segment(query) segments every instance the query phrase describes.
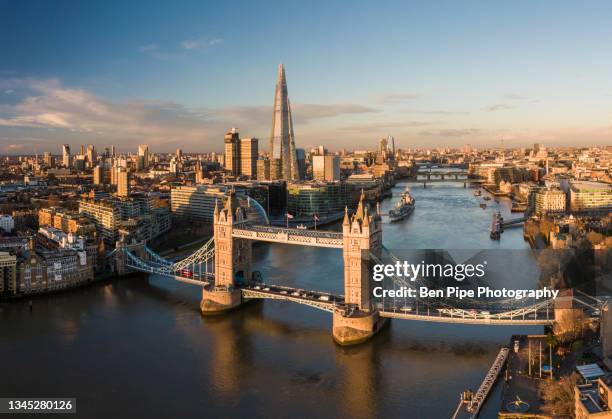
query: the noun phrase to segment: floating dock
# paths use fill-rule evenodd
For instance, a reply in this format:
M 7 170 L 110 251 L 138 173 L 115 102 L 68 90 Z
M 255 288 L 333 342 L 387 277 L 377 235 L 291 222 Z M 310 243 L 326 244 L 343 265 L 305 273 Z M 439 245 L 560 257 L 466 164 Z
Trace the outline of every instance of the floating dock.
M 488 395 L 492 389 L 508 358 L 509 350 L 507 347 L 502 347 L 499 352 L 490 369 L 481 384 L 477 392 L 466 391 L 462 393 L 459 404 L 453 414 L 451 419 L 470 419 L 477 418 L 481 408 Z

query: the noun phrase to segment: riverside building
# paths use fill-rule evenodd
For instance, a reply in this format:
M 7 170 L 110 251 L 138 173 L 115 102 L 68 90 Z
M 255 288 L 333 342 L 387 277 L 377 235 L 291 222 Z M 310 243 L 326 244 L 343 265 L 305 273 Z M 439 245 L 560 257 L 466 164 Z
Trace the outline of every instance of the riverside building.
M 79 201 L 79 213 L 92 220 L 98 235 L 106 244 L 113 246 L 120 237 L 120 230 L 124 233 L 132 233 L 132 237 L 145 242 L 169 230 L 171 226 L 169 210 L 164 207 L 155 207 L 150 196 L 143 194 L 127 198 L 117 197 L 98 199 L 83 199 Z
M 612 185 L 600 182 L 584 181 L 569 181 L 570 197 L 570 209 L 574 212 L 601 212 L 612 211 Z
M 16 256 L 11 254 L 7 252 L 0 252 L 0 296 L 11 295 L 15 293 L 17 288 L 16 281 Z
M 319 182 L 297 183 L 289 183 L 287 186 L 287 211 L 294 215 L 306 215 L 310 216 L 315 214 L 320 215 L 329 214 L 341 211 L 347 206 L 352 207 L 357 200 L 358 194 L 356 194 L 351 185 L 345 182 L 335 181 L 337 182 Z
M 537 215 L 542 215 L 558 213 L 563 213 L 566 209 L 566 195 L 562 190 L 555 188 L 542 188 L 535 193 L 535 211 Z
M 180 186 L 172 188 L 171 193 L 171 210 L 173 214 L 190 219 L 209 222 L 213 222 L 213 211 L 217 200 L 222 202 L 225 196 L 225 189 L 220 187 L 210 187 L 202 185 L 198 186 Z

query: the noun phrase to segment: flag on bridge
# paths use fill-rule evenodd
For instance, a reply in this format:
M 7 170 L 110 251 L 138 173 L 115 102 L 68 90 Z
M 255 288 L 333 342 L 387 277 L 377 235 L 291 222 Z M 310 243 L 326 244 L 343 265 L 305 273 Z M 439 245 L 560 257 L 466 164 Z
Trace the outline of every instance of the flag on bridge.
M 294 217 L 294 216 L 287 212 L 286 215 L 287 218 L 289 219 L 293 219 Z
M 315 221 L 319 221 L 320 220 L 318 216 L 315 214 L 314 213 L 313 217 Z

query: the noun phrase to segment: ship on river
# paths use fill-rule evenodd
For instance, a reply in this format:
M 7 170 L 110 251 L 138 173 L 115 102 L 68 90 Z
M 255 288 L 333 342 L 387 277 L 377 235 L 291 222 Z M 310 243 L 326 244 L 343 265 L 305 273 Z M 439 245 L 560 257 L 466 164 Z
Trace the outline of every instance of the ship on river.
M 395 204 L 394 208 L 389 211 L 389 217 L 391 222 L 395 222 L 400 221 L 404 219 L 410 215 L 414 209 L 415 201 L 413 197 L 410 194 L 408 190 L 407 190 L 402 193 L 400 200 Z

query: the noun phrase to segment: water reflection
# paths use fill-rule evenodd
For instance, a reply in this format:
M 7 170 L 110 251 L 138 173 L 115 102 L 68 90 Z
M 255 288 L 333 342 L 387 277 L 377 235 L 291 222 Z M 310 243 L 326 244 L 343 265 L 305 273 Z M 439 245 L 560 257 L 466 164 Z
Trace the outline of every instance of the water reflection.
M 339 348 L 331 339 L 331 315 L 287 302 L 254 302 L 220 317 L 202 317 L 199 312 L 199 289 L 160 278 L 137 275 L 58 295 L 34 299 L 31 313 L 26 301 L 0 304 L 0 355 L 5 361 L 0 393 L 7 395 L 78 396 L 80 413 L 87 417 L 106 418 L 120 413 L 133 416 L 226 417 L 314 416 L 319 417 L 448 417 L 462 389 L 477 387 L 501 344 L 506 344 L 511 333 L 542 331 L 538 328 L 448 325 L 419 322 L 396 321 L 367 344 L 353 348 Z M 479 209 L 470 190 L 457 185 L 435 184 L 433 188 L 413 191 L 418 207 L 407 222 L 383 227 L 386 246 L 404 249 L 428 248 L 451 249 L 450 257 L 462 261 L 483 257 L 470 249 L 510 249 L 493 270 L 500 272 L 499 280 L 534 286 L 531 253 L 517 230 L 505 232 L 500 242 L 490 242 L 487 232 L 491 211 Z M 341 251 L 336 250 L 260 245 L 253 248 L 257 268 L 268 282 L 342 293 Z M 486 407 L 483 417 L 495 417 L 493 408 Z M 448 223 L 450 213 L 456 222 Z M 403 187 L 396 188 L 396 197 Z

